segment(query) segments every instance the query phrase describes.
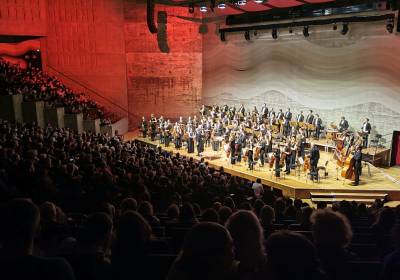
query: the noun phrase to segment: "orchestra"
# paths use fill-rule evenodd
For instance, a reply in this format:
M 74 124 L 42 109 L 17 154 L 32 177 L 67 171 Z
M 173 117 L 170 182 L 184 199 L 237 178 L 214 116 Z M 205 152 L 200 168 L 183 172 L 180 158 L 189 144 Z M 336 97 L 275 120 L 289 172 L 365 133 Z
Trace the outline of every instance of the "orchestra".
M 304 166 L 304 170 L 310 170 L 310 176 L 313 180 L 318 179 L 318 171 L 319 151 L 316 145 L 309 148 L 312 138 L 318 140 L 322 132 L 326 132 L 326 138 L 333 141 L 336 145 L 334 156 L 339 167 L 344 168 L 352 153 L 356 155 L 353 161 L 353 170 L 360 160 L 358 151 L 368 145 L 368 136 L 371 131 L 371 125 L 367 117 L 361 127 L 361 132 L 354 133 L 349 131 L 349 122 L 342 116 L 338 126 L 331 123 L 332 130 L 328 128 L 324 130 L 322 118 L 311 109 L 305 118 L 302 110 L 294 117 L 289 107 L 284 113 L 281 108 L 276 113 L 273 108 L 268 109 L 267 104 L 264 103 L 259 111 L 255 105 L 252 109 L 246 109 L 242 103 L 238 109 L 234 106 L 225 105 L 221 106 L 216 105 L 210 106 L 202 105 L 199 111 L 199 116 L 188 117 L 186 122 L 182 116 L 172 125 L 170 121 L 161 116 L 157 119 L 152 113 L 148 123 L 143 116 L 140 125 L 140 130 L 144 139 L 149 135 L 152 142 L 159 136 L 160 144 L 168 146 L 171 141 L 179 151 L 185 145 L 188 153 L 193 153 L 197 150 L 197 155 L 201 156 L 206 147 L 212 147 L 212 151 L 218 152 L 222 148 L 227 160 L 233 165 L 244 161 L 249 170 L 253 170 L 254 165 L 259 164 L 260 168 L 269 163 L 270 169 L 275 165 L 275 175 L 279 178 L 282 167 L 287 175 L 300 164 Z M 358 184 L 360 169 L 360 163 L 354 171 Z

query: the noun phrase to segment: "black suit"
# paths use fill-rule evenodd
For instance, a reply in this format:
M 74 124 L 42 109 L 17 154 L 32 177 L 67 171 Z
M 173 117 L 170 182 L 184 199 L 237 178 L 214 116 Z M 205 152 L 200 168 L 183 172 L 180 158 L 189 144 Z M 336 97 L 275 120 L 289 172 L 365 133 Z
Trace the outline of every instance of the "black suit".
M 362 128 L 361 127 L 362 131 L 363 132 L 367 134 L 363 137 L 363 147 L 368 147 L 368 138 L 372 128 L 371 129 L 371 125 L 368 121 L 368 123 L 364 122 Z
M 313 124 L 314 120 L 314 116 L 313 114 L 309 114 L 308 116 L 307 114 L 306 120 L 305 122 L 309 124 Z M 308 128 L 306 131 L 306 137 L 308 138 L 310 136 L 310 132 Z
M 355 181 L 355 185 L 358 185 L 359 183 L 359 178 L 361 174 L 362 168 L 362 155 L 361 151 L 356 151 L 356 152 L 353 158 L 354 159 L 354 163 Z
M 304 115 L 300 114 L 299 114 L 296 119 L 297 122 L 304 122 Z
M 348 129 L 349 127 L 348 121 L 346 120 L 341 120 L 341 122 L 339 124 L 339 132 L 342 132 Z
M 235 164 L 235 151 L 236 153 L 235 148 L 235 140 L 232 140 L 230 143 L 230 150 L 231 164 Z
M 310 153 L 310 157 L 311 175 L 311 180 L 318 179 L 318 172 L 317 170 L 318 162 L 320 158 L 320 154 L 319 150 L 317 146 L 313 146 Z
M 322 119 L 318 117 L 318 119 L 317 117 L 314 121 L 315 131 L 315 136 L 318 140 L 319 138 L 320 132 L 322 124 Z

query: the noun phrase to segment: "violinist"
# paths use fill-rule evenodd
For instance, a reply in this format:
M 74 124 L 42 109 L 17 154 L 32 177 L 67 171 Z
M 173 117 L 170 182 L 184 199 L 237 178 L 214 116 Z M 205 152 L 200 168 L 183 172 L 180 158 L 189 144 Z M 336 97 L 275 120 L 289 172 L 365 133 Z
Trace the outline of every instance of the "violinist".
M 187 148 L 189 154 L 190 153 L 194 153 L 194 140 L 196 135 L 195 134 L 195 133 L 191 127 L 188 130 Z
M 291 164 L 291 152 L 290 143 L 286 143 L 283 149 L 282 157 L 284 158 L 284 162 L 286 167 L 285 172 L 286 174 L 290 174 Z
M 201 154 L 204 150 L 204 133 L 202 128 L 200 124 L 196 130 L 196 137 L 197 151 L 197 155 L 200 156 L 201 156 Z
M 232 166 L 234 163 L 235 165 L 236 157 L 235 158 L 236 151 L 236 144 L 235 137 L 232 137 L 230 140 L 229 144 L 230 150 L 230 156 Z
M 296 137 L 293 136 L 291 139 L 290 144 L 290 168 L 293 169 L 295 168 L 296 160 L 297 150 L 297 146 Z
M 176 149 L 180 149 L 182 140 L 182 133 L 181 126 L 176 122 L 174 126 L 173 132 L 174 134 L 175 147 Z
M 284 118 L 284 130 L 283 128 L 284 134 L 287 138 L 290 133 L 291 132 L 290 127 L 290 122 L 292 119 L 292 111 L 291 113 L 290 109 L 289 107 L 285 113 Z
M 266 143 L 265 136 L 260 136 L 261 138 L 259 142 L 260 148 L 260 156 L 259 154 L 261 165 L 259 166 L 263 167 L 265 162 L 266 147 Z

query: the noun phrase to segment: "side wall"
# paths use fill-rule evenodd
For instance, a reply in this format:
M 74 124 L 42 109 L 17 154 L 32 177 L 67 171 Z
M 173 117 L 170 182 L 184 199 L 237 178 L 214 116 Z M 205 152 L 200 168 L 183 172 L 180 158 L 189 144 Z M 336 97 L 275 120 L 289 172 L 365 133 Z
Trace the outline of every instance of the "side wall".
M 185 20 L 179 17 L 192 17 L 187 8 L 156 6 L 155 19 L 159 34 L 151 34 L 148 30 L 146 19 L 146 1 L 137 1 L 125 0 L 125 30 L 128 98 L 131 117 L 130 127 L 135 126 L 138 118 L 143 115 L 148 116 L 153 112 L 158 115 L 163 115 L 169 118 L 175 118 L 181 115 L 191 114 L 197 110 L 201 98 L 202 82 L 202 36 L 199 31 L 201 24 Z

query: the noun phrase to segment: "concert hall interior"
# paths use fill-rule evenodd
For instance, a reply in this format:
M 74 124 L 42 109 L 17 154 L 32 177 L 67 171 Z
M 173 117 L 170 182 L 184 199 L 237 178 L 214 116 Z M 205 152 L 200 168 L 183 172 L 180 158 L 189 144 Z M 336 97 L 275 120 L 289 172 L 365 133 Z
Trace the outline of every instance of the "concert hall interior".
M 145 276 L 149 279 L 299 279 L 397 279 L 400 265 L 400 0 L 0 0 L 0 222 L 0 279 L 125 279 Z

